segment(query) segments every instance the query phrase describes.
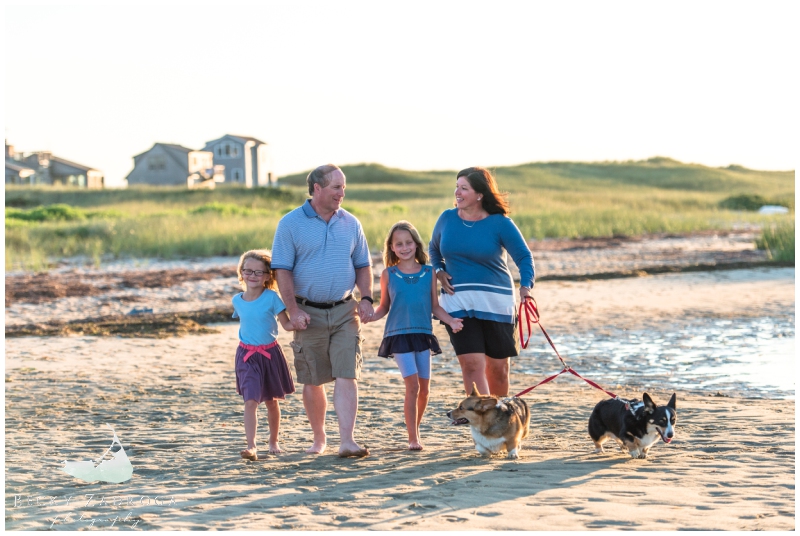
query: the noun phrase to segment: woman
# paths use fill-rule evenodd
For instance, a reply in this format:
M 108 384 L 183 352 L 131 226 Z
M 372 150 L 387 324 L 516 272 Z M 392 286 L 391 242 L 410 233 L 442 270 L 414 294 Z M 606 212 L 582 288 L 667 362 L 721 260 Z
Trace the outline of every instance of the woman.
M 532 255 L 518 228 L 508 216 L 509 210 L 508 204 L 489 171 L 479 167 L 471 167 L 457 173 L 455 196 L 455 208 L 443 211 L 435 226 L 429 248 L 430 259 L 444 291 L 440 296 L 440 304 L 451 316 L 463 319 L 463 329 L 457 333 L 446 327 L 461 367 L 465 391 L 471 394 L 473 381 L 480 392 L 507 397 L 509 388 L 509 358 L 519 354 L 519 339 L 515 329 L 516 309 L 512 276 L 506 263 L 504 250 L 511 254 L 520 271 L 520 300 L 529 299 L 534 282 L 534 265 Z

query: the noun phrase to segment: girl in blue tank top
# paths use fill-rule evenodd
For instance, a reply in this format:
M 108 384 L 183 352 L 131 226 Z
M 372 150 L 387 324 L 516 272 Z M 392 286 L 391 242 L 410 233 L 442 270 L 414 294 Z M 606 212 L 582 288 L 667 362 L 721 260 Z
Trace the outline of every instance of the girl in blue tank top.
M 432 314 L 445 323 L 456 333 L 462 328 L 462 320 L 451 316 L 439 305 L 435 278 L 418 231 L 408 221 L 400 221 L 393 226 L 387 236 L 384 251 L 384 270 L 381 276 L 381 301 L 369 321 L 376 321 L 388 313 L 383 340 L 377 355 L 384 357 L 394 357 L 405 383 L 404 414 L 409 436 L 409 450 L 423 450 L 420 441 L 419 425 L 428 402 L 431 368 L 431 352 L 438 354 L 442 352 L 432 329 Z

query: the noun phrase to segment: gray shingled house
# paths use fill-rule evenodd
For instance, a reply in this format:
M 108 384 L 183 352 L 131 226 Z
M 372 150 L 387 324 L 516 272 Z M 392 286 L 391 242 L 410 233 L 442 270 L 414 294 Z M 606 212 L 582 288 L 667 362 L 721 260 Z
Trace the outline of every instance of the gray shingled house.
M 134 168 L 126 177 L 128 186 L 143 185 L 181 186 L 196 187 L 200 186 L 211 187 L 216 183 L 224 181 L 224 169 L 220 166 L 214 166 L 212 153 L 205 151 L 197 151 L 175 144 L 155 143 L 151 149 L 134 156 Z
M 260 186 L 272 186 L 275 182 L 273 171 L 271 155 L 267 144 L 255 138 L 227 134 L 220 138 L 207 142 L 203 150 L 213 152 L 214 165 L 225 165 L 225 184 L 240 184 L 250 188 Z

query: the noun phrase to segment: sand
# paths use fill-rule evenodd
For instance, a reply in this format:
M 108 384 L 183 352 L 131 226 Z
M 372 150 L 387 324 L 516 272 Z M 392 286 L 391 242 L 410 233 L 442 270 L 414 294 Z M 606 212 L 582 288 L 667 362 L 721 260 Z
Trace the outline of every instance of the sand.
M 795 526 L 795 400 L 717 396 L 699 391 L 679 392 L 677 435 L 672 444 L 657 444 L 647 460 L 633 460 L 613 447 L 595 455 L 585 426 L 593 405 L 606 396 L 567 374 L 525 396 L 532 409 L 531 433 L 518 460 L 481 458 L 474 449 L 467 428 L 450 426 L 444 414 L 462 399 L 461 377 L 451 369 L 455 358 L 442 328 L 435 326 L 445 353 L 435 360 L 431 402 L 422 427 L 423 452 L 407 452 L 402 410 L 403 383 L 392 362 L 376 357 L 384 322 L 365 326 L 365 361 L 356 436 L 373 454 L 365 459 L 340 459 L 335 455 L 338 437 L 332 403 L 327 426 L 330 448 L 322 457 L 302 453 L 311 438 L 299 394 L 282 402 L 281 456 L 266 456 L 266 412 L 261 408 L 258 440 L 264 459 L 254 463 L 238 458 L 244 443 L 241 400 L 234 391 L 233 359 L 237 325 L 220 323 L 216 334 L 164 339 L 126 339 L 113 337 L 18 338 L 6 339 L 5 448 L 6 530 L 103 528 L 257 530 L 793 530 Z M 794 268 L 668 275 L 603 281 L 537 282 L 535 293 L 546 328 L 558 343 L 559 335 L 606 329 L 667 329 L 676 318 L 695 323 L 750 317 L 794 314 Z M 135 468 L 132 480 L 119 484 L 83 483 L 59 470 L 62 460 L 86 460 L 100 455 L 112 441 L 105 423 L 113 425 Z M 512 390 L 531 386 L 543 377 L 512 373 Z M 665 402 L 672 392 L 654 387 L 648 390 L 658 402 Z M 611 386 L 622 396 L 641 396 L 631 385 Z M 291 364 L 290 335 L 282 332 L 280 342 Z M 540 335 L 532 344 L 545 344 Z

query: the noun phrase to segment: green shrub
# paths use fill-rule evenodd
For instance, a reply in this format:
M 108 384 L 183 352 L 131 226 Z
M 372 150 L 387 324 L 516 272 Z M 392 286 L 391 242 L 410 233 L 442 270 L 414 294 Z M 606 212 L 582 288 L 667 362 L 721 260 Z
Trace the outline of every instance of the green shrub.
M 762 206 L 769 205 L 778 205 L 785 206 L 781 202 L 769 200 L 762 196 L 757 194 L 740 194 L 742 195 L 731 196 L 723 200 L 719 204 L 720 208 L 732 210 L 758 211 Z
M 765 250 L 771 260 L 782 262 L 794 262 L 795 258 L 795 229 L 794 222 L 767 227 L 763 230 L 761 236 L 756 243 L 758 249 Z
M 29 221 L 43 222 L 54 221 L 73 221 L 87 219 L 84 211 L 65 204 L 55 204 L 28 210 L 22 210 L 6 209 L 6 218 L 14 218 Z

